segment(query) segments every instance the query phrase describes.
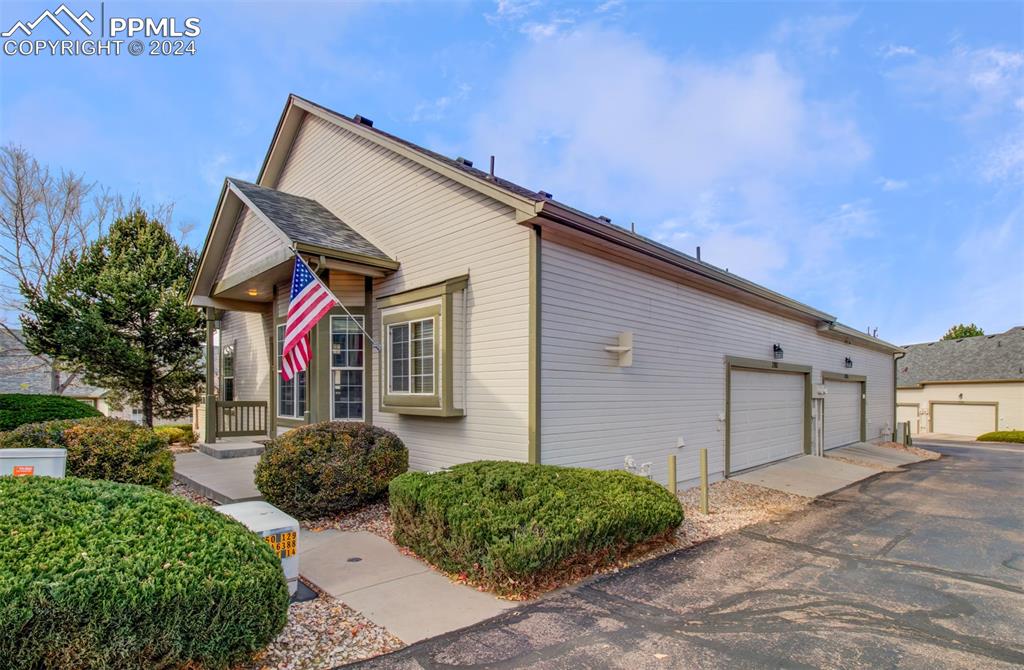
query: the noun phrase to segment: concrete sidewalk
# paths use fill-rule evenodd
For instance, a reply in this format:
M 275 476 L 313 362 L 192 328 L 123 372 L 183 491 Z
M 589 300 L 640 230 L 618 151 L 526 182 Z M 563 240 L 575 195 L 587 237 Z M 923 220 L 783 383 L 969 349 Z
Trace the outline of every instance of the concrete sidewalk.
M 394 545 L 380 537 L 364 531 L 351 532 L 332 530 L 317 532 L 302 530 L 299 549 L 300 575 L 328 594 L 341 600 L 407 643 L 411 643 L 469 626 L 497 615 L 518 605 L 454 582 L 418 560 L 402 554 Z
M 882 468 L 870 468 L 812 455 L 805 455 L 733 476 L 732 479 L 784 492 L 807 497 L 818 497 L 840 489 L 884 471 Z
M 221 504 L 227 504 L 263 499 L 254 483 L 254 469 L 260 457 L 255 456 L 221 459 L 197 451 L 175 454 L 174 478 L 204 496 L 212 499 Z

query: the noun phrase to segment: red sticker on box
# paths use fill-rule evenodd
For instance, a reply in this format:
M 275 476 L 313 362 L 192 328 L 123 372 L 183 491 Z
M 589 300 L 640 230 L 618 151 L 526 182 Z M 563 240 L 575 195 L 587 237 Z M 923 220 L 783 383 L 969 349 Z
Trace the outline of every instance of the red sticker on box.
M 34 473 L 34 466 L 30 465 L 15 465 L 13 468 L 13 477 L 32 476 Z

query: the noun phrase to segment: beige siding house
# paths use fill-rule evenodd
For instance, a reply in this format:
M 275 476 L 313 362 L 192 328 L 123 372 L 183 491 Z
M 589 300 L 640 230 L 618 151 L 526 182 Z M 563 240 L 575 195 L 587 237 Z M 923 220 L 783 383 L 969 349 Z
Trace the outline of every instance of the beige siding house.
M 626 458 L 652 463 L 652 475 L 664 480 L 668 455 L 680 459 L 679 481 L 695 478 L 697 449 L 707 447 L 717 476 L 815 450 L 889 436 L 894 424 L 894 346 L 839 324 L 836 318 L 643 237 L 473 167 L 469 161 L 447 158 L 375 129 L 367 118 L 348 118 L 293 95 L 288 100 L 256 184 L 226 179 L 191 291 L 192 304 L 207 309 L 211 343 L 219 337 L 222 354 L 208 369 L 206 442 L 226 437 L 272 435 L 304 423 L 325 420 L 362 420 L 393 430 L 408 444 L 413 468 L 436 469 L 475 459 L 504 459 L 621 469 Z M 314 358 L 308 372 L 285 384 L 276 371 L 294 253 L 300 253 L 346 306 L 322 321 L 312 336 Z
M 898 361 L 897 421 L 910 423 L 912 434 L 934 433 L 974 438 L 984 433 L 999 430 L 1024 430 L 1024 326 L 1019 326 L 999 334 L 911 345 L 906 347 L 906 355 Z

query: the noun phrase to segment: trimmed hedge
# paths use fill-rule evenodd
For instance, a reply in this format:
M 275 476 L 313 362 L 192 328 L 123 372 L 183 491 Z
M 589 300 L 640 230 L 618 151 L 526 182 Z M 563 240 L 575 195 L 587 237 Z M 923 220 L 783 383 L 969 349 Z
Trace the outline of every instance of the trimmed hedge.
M 67 473 L 72 476 L 144 485 L 164 490 L 169 487 L 173 476 L 173 456 L 167 447 L 167 441 L 152 430 L 128 421 L 104 417 L 75 420 L 64 420 L 24 425 L 0 436 L 0 448 L 67 448 Z
M 192 445 L 197 441 L 191 424 L 182 424 L 180 425 L 165 425 L 155 426 L 153 429 L 155 433 L 165 439 L 170 444 L 179 444 Z
M 271 641 L 286 623 L 289 595 L 278 557 L 266 542 L 239 523 L 213 510 L 145 487 L 79 479 L 21 478 L 0 477 L 0 646 L 4 667 L 15 669 L 223 668 L 244 660 Z
M 255 469 L 255 484 L 267 501 L 299 519 L 311 519 L 348 511 L 376 499 L 385 492 L 391 480 L 408 469 L 408 450 L 394 433 L 360 422 L 323 422 L 294 429 L 268 443 Z
M 1024 431 L 1020 430 L 1011 430 L 1009 431 L 997 431 L 991 432 L 981 435 L 976 438 L 977 441 L 988 441 L 1014 443 L 1024 443 Z
M 0 431 L 10 431 L 22 425 L 60 419 L 74 419 L 103 416 L 102 414 L 90 405 L 70 397 L 54 395 L 16 394 L 0 394 Z
M 633 545 L 669 537 L 684 518 L 679 500 L 653 481 L 622 471 L 606 471 L 512 462 L 482 461 L 460 465 L 439 473 L 407 473 L 395 479 L 388 488 L 395 541 L 447 572 L 464 574 L 471 580 L 501 593 L 519 593 L 528 591 L 579 564 L 607 565 Z

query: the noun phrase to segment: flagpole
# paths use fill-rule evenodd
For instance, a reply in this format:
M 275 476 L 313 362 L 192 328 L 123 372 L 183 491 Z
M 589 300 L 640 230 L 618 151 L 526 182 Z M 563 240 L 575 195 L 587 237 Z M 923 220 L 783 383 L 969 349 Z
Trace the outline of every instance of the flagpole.
M 319 282 L 350 318 L 355 323 L 370 342 L 372 346 L 378 353 L 382 352 L 382 348 L 374 339 L 366 329 L 360 323 L 330 288 L 329 285 L 322 281 L 318 275 L 312 269 L 293 245 L 292 250 L 293 254 L 306 266 L 315 280 Z M 366 306 L 366 307 L 372 311 L 372 306 Z

